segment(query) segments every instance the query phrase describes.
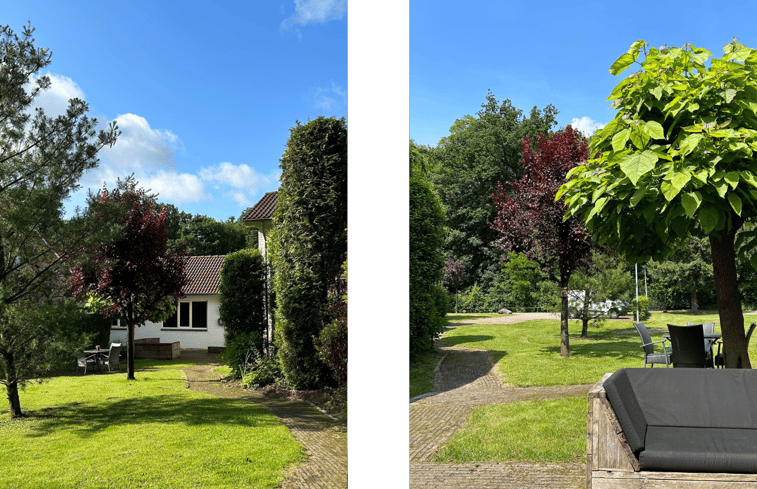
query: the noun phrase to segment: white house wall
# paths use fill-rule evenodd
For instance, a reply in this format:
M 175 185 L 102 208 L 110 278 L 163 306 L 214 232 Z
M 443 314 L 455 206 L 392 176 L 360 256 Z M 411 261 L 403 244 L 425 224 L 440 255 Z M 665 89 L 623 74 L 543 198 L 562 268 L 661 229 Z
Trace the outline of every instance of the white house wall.
M 207 301 L 207 307 L 208 321 L 206 329 L 190 328 L 163 328 L 163 323 L 153 323 L 148 321 L 145 325 L 135 328 L 135 339 L 148 338 L 159 338 L 161 343 L 171 343 L 179 340 L 181 349 L 205 349 L 209 347 L 220 347 L 225 346 L 224 339 L 224 328 L 219 325 L 219 317 L 220 295 L 190 295 L 179 302 L 196 301 Z M 111 343 L 120 340 L 125 342 L 127 335 L 126 327 L 117 328 L 113 327 L 111 331 Z

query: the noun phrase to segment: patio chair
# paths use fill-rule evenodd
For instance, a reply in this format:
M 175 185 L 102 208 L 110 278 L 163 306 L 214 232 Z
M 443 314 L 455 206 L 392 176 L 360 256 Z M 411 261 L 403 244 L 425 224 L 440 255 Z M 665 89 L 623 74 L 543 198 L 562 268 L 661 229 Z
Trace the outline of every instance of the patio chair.
M 725 353 L 721 353 L 721 347 L 722 343 L 720 341 L 718 344 L 718 352 L 714 359 L 714 363 L 716 367 L 720 368 L 724 368 L 725 364 Z M 753 332 L 757 326 L 757 323 L 752 323 L 749 328 L 746 334 L 746 343 L 748 348 L 751 336 Z
M 642 347 L 644 351 L 644 368 L 649 363 L 653 369 L 654 364 L 663 364 L 668 368 L 670 365 L 670 349 L 665 347 L 666 338 L 658 341 L 652 341 L 648 331 L 643 323 L 639 322 L 640 323 L 633 323 L 642 340 Z M 654 343 L 662 343 L 662 353 L 654 353 Z
M 97 363 L 96 355 L 90 355 L 85 357 L 81 357 L 77 359 L 77 373 L 79 368 L 83 368 L 83 375 L 85 375 L 89 365 L 95 366 Z
M 685 326 L 694 326 L 702 323 L 703 329 L 703 335 L 709 335 L 714 334 L 714 322 L 697 323 L 691 322 L 687 322 Z M 710 338 L 704 338 L 704 344 L 705 350 L 709 361 L 711 362 L 714 356 L 712 347 L 717 340 Z
M 674 368 L 701 368 L 712 367 L 712 359 L 708 360 L 706 352 L 703 346 L 704 340 L 703 326 L 699 324 L 691 326 L 681 326 L 668 324 L 672 347 L 672 353 L 671 358 Z
M 101 361 L 103 365 L 107 365 L 110 373 L 113 369 L 113 367 L 118 367 L 120 372 L 120 353 L 122 347 L 120 343 L 112 343 L 110 346 L 109 352 Z

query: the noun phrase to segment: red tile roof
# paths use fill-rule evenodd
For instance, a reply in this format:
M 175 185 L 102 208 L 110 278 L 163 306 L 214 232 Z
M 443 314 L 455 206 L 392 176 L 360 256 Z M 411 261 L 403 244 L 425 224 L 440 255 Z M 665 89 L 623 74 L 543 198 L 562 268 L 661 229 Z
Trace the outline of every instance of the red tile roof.
M 186 266 L 187 275 L 189 279 L 189 284 L 183 292 L 187 295 L 207 295 L 218 294 L 220 282 L 220 271 L 226 255 L 216 255 L 214 256 L 190 256 Z
M 277 191 L 273 191 L 265 194 L 258 203 L 253 206 L 244 218 L 243 221 L 254 221 L 271 219 L 277 203 Z

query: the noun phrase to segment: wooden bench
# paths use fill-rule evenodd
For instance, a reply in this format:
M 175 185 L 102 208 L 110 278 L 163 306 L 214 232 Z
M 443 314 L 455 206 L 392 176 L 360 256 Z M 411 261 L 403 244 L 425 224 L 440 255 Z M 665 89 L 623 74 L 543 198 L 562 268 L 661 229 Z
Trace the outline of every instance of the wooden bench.
M 757 488 L 757 473 L 707 472 L 658 469 L 646 471 L 639 459 L 644 447 L 638 449 L 639 443 L 644 444 L 645 440 L 639 441 L 639 436 L 646 437 L 646 420 L 642 427 L 629 425 L 629 414 L 640 411 L 631 409 L 617 417 L 604 385 L 613 374 L 606 374 L 588 393 L 587 440 L 587 488 L 593 489 L 616 488 L 674 488 Z M 646 397 L 636 409 L 655 411 L 648 406 L 658 406 L 657 412 L 646 412 L 651 424 L 663 424 L 666 410 L 671 411 L 670 406 L 665 404 L 672 398 L 679 398 L 671 403 L 677 415 L 686 419 L 685 413 L 690 413 L 698 423 L 691 423 L 691 417 L 684 421 L 687 430 L 691 430 L 690 425 L 702 428 L 703 441 L 707 441 L 707 430 L 732 429 L 719 426 L 708 427 L 707 417 L 713 418 L 712 413 L 724 408 L 723 419 L 716 422 L 722 425 L 727 417 L 739 409 L 744 409 L 744 416 L 736 423 L 743 426 L 735 428 L 752 433 L 753 428 L 743 427 L 744 423 L 757 422 L 751 413 L 757 404 L 757 398 L 752 403 L 748 398 L 757 394 L 757 390 L 749 388 L 735 394 L 735 399 L 724 392 L 736 384 L 743 372 L 709 369 L 645 369 L 623 369 L 638 370 L 631 375 L 638 384 L 633 387 Z M 693 375 L 697 381 L 705 378 L 703 385 L 685 385 L 686 379 Z M 757 371 L 748 371 L 750 387 L 757 379 Z M 710 406 L 703 406 L 695 400 L 709 398 Z M 727 459 L 726 453 L 714 458 Z M 707 458 L 713 460 L 712 454 L 707 453 Z M 668 389 L 659 387 L 669 385 Z M 658 398 L 650 400 L 649 396 Z

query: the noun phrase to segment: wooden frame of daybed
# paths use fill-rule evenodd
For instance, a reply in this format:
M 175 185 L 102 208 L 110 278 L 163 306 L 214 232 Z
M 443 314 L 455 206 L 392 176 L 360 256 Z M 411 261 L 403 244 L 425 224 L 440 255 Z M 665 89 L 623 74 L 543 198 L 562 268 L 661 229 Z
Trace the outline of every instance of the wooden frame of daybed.
M 639 464 L 628 444 L 613 410 L 606 397 L 604 382 L 612 373 L 608 373 L 588 392 L 587 445 L 587 489 L 663 489 L 697 489 L 714 488 L 757 489 L 757 474 L 707 473 L 641 471 Z

